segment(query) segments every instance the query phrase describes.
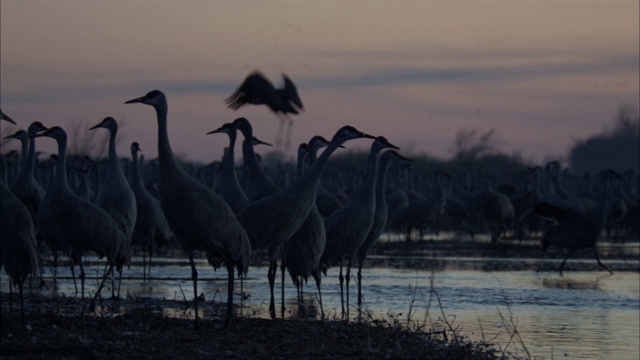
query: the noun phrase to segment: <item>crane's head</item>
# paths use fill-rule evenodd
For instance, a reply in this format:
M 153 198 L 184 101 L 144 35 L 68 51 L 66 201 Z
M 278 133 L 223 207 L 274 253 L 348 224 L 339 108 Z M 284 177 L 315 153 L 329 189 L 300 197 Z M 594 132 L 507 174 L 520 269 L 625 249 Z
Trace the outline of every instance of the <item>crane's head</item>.
M 0 119 L 3 120 L 4 120 L 13 124 L 16 125 L 16 122 L 7 115 L 5 114 L 0 110 Z
M 58 126 L 54 126 L 34 135 L 33 137 L 47 137 L 52 138 L 58 141 L 67 140 L 67 135 L 65 131 L 60 127 Z
M 148 92 L 145 96 L 129 100 L 124 103 L 126 104 L 137 103 L 141 103 L 149 105 L 155 107 L 167 107 L 167 102 L 164 93 L 158 90 L 153 90 Z
M 27 132 L 29 136 L 30 137 L 34 135 L 47 129 L 41 122 L 37 121 L 35 121 L 29 125 Z
M 131 153 L 134 154 L 138 152 L 141 152 L 141 148 L 139 146 L 138 142 L 132 142 L 131 146 L 130 147 Z
M 371 135 L 362 132 L 358 130 L 354 127 L 349 125 L 346 125 L 339 129 L 332 138 L 331 142 L 338 145 L 342 145 L 346 141 L 354 139 L 363 138 L 375 139 L 375 137 Z
M 396 146 L 392 144 L 383 136 L 378 136 L 372 144 L 371 148 L 371 152 L 373 153 L 377 153 L 383 149 L 389 148 L 399 150 L 399 147 Z
M 3 137 L 6 139 L 17 139 L 22 141 L 23 140 L 28 140 L 28 136 L 26 131 L 21 129 L 10 135 Z
M 235 133 L 236 129 L 236 127 L 231 123 L 226 123 L 217 129 L 207 132 L 207 134 L 222 133 L 228 134 Z
M 243 117 L 238 117 L 240 118 L 235 119 L 233 123 L 233 124 L 237 130 L 241 131 L 245 136 L 252 134 L 252 126 L 248 120 L 249 119 L 247 119 Z
M 112 117 L 105 117 L 100 123 L 95 125 L 88 130 L 93 130 L 99 128 L 105 128 L 109 130 L 110 131 L 117 132 L 118 126 L 116 120 Z

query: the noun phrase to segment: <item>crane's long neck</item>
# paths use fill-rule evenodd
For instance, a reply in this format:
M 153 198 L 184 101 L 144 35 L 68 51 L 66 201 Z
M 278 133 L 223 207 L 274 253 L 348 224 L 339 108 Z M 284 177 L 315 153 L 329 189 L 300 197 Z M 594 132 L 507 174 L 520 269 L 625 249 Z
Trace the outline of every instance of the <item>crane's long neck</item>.
M 108 177 L 113 176 L 124 177 L 124 173 L 121 165 L 117 156 L 116 148 L 116 144 L 117 128 L 109 128 L 109 132 L 110 134 L 109 139 L 108 152 L 109 160 L 108 165 L 107 172 L 106 176 Z
M 158 154 L 160 166 L 160 173 L 165 172 L 163 168 L 171 172 L 173 171 L 169 169 L 179 169 L 175 171 L 182 171 L 182 169 L 175 158 L 169 141 L 167 125 L 167 118 L 168 108 L 164 107 L 160 108 L 156 107 L 157 120 L 158 126 Z
M 33 178 L 34 174 L 35 160 L 35 138 L 30 138 L 29 141 L 29 146 L 27 156 L 27 161 L 26 166 L 24 170 L 25 171 L 25 175 L 29 178 Z
M 376 207 L 386 207 L 386 198 L 385 194 L 386 182 L 386 175 L 389 167 L 391 163 L 390 158 L 386 158 L 384 162 L 380 162 L 377 177 L 375 195 Z
M 237 183 L 237 175 L 235 169 L 235 154 L 236 132 L 235 130 L 228 132 L 230 143 L 229 141 L 229 146 L 227 150 L 226 155 L 223 160 L 226 171 L 225 172 L 225 176 L 234 179 Z
M 132 151 L 132 187 L 135 189 L 139 190 L 143 190 L 144 188 L 142 180 L 141 173 L 139 158 L 137 152 L 138 151 Z
M 25 172 L 28 164 L 28 157 L 29 141 L 28 139 L 24 139 L 20 138 L 21 146 L 21 154 L 20 167 L 20 171 Z
M 247 167 L 250 173 L 256 174 L 262 171 L 257 159 L 254 148 L 253 141 L 253 136 L 250 132 L 248 133 L 243 133 L 244 137 L 245 137 L 242 144 L 243 154 L 243 165 Z
M 330 156 L 341 144 L 337 142 L 331 142 L 325 150 L 321 155 L 301 177 L 296 180 L 290 187 L 292 189 L 300 189 L 308 187 L 312 187 L 314 196 L 315 198 L 315 190 L 319 182 L 321 174 L 322 174 Z
M 383 149 L 372 149 L 369 156 L 368 160 L 368 164 L 365 181 L 362 186 L 356 197 L 363 199 L 370 203 L 375 205 L 375 193 L 376 181 L 378 166 L 378 154 Z
M 55 167 L 55 178 L 54 187 L 58 190 L 62 190 L 64 189 L 70 191 L 70 189 L 67 177 L 66 164 L 66 156 L 67 138 L 57 139 L 58 149 L 58 158 Z

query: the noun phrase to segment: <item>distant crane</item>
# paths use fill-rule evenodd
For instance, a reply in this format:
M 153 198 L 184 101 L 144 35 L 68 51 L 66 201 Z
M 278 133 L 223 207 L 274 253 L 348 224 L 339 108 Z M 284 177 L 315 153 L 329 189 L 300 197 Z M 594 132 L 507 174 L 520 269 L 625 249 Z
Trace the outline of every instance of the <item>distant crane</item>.
M 613 170 L 606 170 L 603 174 L 603 190 L 601 194 L 601 200 L 598 206 L 585 212 L 584 207 L 579 203 L 556 202 L 550 201 L 536 204 L 533 209 L 533 213 L 541 217 L 554 219 L 558 222 L 544 234 L 541 242 L 545 251 L 551 246 L 567 250 L 568 252 L 560 266 L 559 272 L 561 276 L 565 263 L 569 257 L 579 250 L 589 248 L 593 249 L 598 265 L 613 274 L 611 270 L 600 261 L 596 246 L 597 241 L 606 222 L 608 213 L 611 194 L 610 181 L 614 178 L 623 178 Z
M 224 101 L 230 109 L 236 110 L 246 104 L 267 105 L 271 111 L 277 115 L 279 120 L 278 134 L 276 138 L 276 146 L 281 146 L 282 142 L 282 133 L 285 120 L 287 121 L 287 133 L 285 143 L 285 148 L 290 148 L 290 139 L 293 121 L 288 114 L 299 114 L 304 108 L 296 87 L 292 80 L 287 75 L 282 74 L 284 85 L 280 88 L 275 88 L 273 84 L 260 72 L 256 70 L 250 73 L 235 92 Z
M 251 245 L 244 229 L 238 221 L 229 205 L 219 196 L 205 185 L 188 174 L 180 165 L 175 157 L 170 145 L 167 128 L 168 106 L 165 94 L 158 90 L 152 90 L 144 96 L 124 102 L 127 104 L 140 103 L 152 106 L 156 112 L 158 133 L 159 179 L 158 183 L 160 200 L 165 215 L 173 232 L 187 254 L 191 266 L 194 292 L 195 324 L 198 325 L 198 312 L 197 273 L 193 257 L 194 250 L 205 250 L 210 264 L 217 268 L 224 262 L 227 270 L 228 284 L 227 312 L 224 326 L 228 328 L 233 314 L 234 268 L 238 270 L 239 276 L 245 276 L 248 270 L 251 253 Z

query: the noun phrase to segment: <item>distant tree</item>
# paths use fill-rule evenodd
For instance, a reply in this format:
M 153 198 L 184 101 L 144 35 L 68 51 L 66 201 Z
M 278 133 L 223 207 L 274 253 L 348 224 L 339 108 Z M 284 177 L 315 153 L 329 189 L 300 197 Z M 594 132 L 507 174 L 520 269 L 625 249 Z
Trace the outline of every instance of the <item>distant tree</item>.
M 638 172 L 640 167 L 640 118 L 637 112 L 630 106 L 622 105 L 619 109 L 617 115 L 614 119 L 614 127 L 610 129 L 605 129 L 599 134 L 594 135 L 584 140 L 576 140 L 569 152 L 569 164 L 575 171 L 580 173 L 585 171 L 594 172 L 607 168 L 622 172 L 631 169 Z

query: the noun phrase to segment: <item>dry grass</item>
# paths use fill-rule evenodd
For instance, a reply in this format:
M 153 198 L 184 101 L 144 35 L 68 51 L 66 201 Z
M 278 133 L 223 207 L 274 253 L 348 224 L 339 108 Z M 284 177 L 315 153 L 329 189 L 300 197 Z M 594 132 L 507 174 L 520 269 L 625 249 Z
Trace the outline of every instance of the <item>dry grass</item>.
M 56 300 L 51 297 L 32 294 L 27 297 L 27 318 L 24 325 L 15 306 L 10 313 L 3 293 L 3 330 L 0 339 L 0 359 L 38 358 L 93 359 L 111 358 L 232 359 L 387 359 L 498 359 L 508 357 L 493 346 L 483 342 L 473 342 L 457 334 L 454 329 L 426 330 L 414 327 L 410 329 L 399 319 L 374 320 L 365 316 L 366 320 L 351 322 L 336 320 L 271 320 L 242 317 L 235 320 L 229 329 L 222 331 L 223 320 L 208 317 L 201 321 L 197 331 L 192 319 L 166 315 L 168 308 L 180 309 L 185 306 L 181 301 L 153 300 L 136 301 L 122 300 L 117 304 L 112 303 L 98 312 L 82 317 L 78 315 L 79 304 L 77 299 L 61 297 Z

